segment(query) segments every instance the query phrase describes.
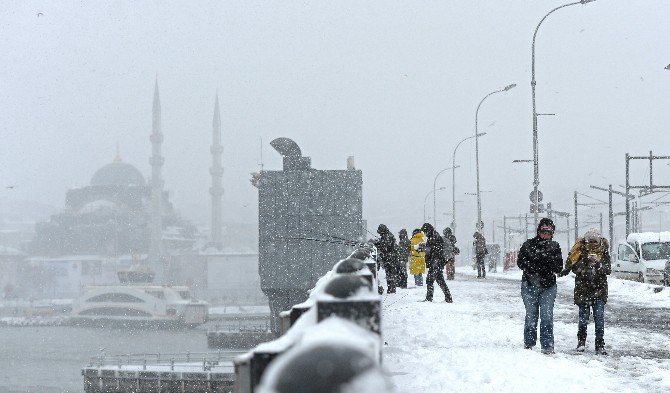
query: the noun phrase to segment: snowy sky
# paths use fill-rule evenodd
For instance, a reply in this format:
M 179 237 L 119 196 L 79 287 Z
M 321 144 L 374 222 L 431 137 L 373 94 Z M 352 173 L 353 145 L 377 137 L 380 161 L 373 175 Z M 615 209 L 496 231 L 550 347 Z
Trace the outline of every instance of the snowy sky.
M 177 208 L 188 216 L 207 217 L 212 113 L 216 91 L 221 102 L 224 154 L 225 220 L 256 222 L 256 189 L 249 184 L 249 173 L 258 170 L 260 138 L 264 143 L 265 169 L 280 169 L 280 157 L 267 143 L 280 135 L 294 139 L 318 169 L 344 169 L 350 154 L 364 174 L 364 215 L 373 227 L 383 221 L 395 231 L 401 226 L 418 227 L 423 220 L 424 197 L 431 191 L 435 173 L 450 166 L 453 149 L 461 139 L 474 134 L 475 107 L 486 94 L 514 82 L 516 89 L 489 97 L 479 112 L 480 133 L 481 189 L 493 191 L 482 195 L 485 222 L 526 211 L 532 183 L 532 165 L 511 163 L 512 159 L 532 159 L 531 48 L 532 33 L 542 16 L 563 1 L 337 1 L 244 1 L 165 2 L 161 1 L 70 2 L 22 1 L 4 2 L 0 11 L 0 109 L 2 144 L 0 155 L 1 200 L 34 200 L 62 207 L 67 188 L 87 185 L 94 170 L 112 161 L 118 141 L 123 159 L 149 175 L 151 104 L 154 78 L 158 75 L 162 102 L 166 185 Z M 557 115 L 540 117 L 540 188 L 557 209 L 570 210 L 574 189 L 604 199 L 607 194 L 587 189 L 589 185 L 624 184 L 624 154 L 668 153 L 670 74 L 667 70 L 670 2 L 659 0 L 634 1 L 601 0 L 556 11 L 541 26 L 537 43 L 537 112 Z M 457 155 L 457 191 L 459 228 L 469 232 L 475 227 L 476 199 L 463 193 L 475 191 L 474 143 L 464 142 Z M 448 171 L 438 179 L 438 216 L 440 228 L 451 219 L 451 177 Z M 640 183 L 646 181 L 644 163 L 634 164 L 633 174 Z M 659 163 L 655 179 L 670 179 L 670 167 Z M 432 216 L 432 202 L 429 197 L 426 211 Z M 659 214 L 646 214 L 656 222 Z

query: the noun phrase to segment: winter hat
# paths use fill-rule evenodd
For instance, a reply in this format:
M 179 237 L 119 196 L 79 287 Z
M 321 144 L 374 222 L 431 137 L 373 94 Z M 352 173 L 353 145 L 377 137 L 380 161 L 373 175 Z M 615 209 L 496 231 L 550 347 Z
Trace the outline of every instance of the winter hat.
M 434 227 L 430 224 L 428 223 L 424 223 L 421 228 L 422 231 L 427 235 L 428 235 L 434 231 Z
M 407 231 L 406 229 L 402 229 L 399 231 L 399 235 L 403 236 L 401 235 L 407 236 Z
M 538 225 L 537 230 L 537 236 L 538 234 L 539 236 L 540 232 L 546 231 L 551 232 L 552 236 L 555 231 L 555 226 L 552 220 L 546 217 L 541 219 Z
M 585 233 L 583 237 L 586 242 L 596 242 L 600 241 L 602 237 L 598 229 L 594 228 L 589 228 Z
M 414 229 L 412 233 L 413 236 L 416 235 L 416 234 L 421 232 L 421 229 L 416 228 L 418 229 Z
M 446 227 L 443 232 L 443 235 L 447 237 L 451 236 L 452 234 L 452 229 L 450 227 Z
M 389 231 L 388 227 L 386 225 L 382 224 L 381 223 L 378 227 L 377 232 L 379 234 L 388 233 Z

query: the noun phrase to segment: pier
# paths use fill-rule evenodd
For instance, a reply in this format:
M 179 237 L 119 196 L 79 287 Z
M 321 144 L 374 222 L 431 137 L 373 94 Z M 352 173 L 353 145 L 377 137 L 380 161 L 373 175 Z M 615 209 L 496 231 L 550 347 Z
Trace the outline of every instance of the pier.
M 234 367 L 231 360 L 242 352 L 239 351 L 220 351 L 216 352 L 171 354 L 134 354 L 114 356 L 109 357 L 104 355 L 93 358 L 88 365 L 81 370 L 84 382 L 84 392 L 89 393 L 101 393 L 105 392 L 124 393 L 150 392 L 155 393 L 186 393 L 193 392 L 226 393 L 233 392 L 234 384 Z

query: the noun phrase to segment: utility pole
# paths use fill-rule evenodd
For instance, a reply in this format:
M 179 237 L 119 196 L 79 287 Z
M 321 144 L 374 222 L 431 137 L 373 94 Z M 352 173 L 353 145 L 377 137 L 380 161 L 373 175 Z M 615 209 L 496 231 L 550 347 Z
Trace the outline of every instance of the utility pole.
M 574 229 L 575 233 L 574 236 L 575 244 L 577 241 L 579 229 L 578 222 L 578 195 L 577 191 L 574 191 Z
M 625 168 L 626 181 L 625 190 L 626 194 L 630 194 L 630 189 L 639 189 L 639 196 L 645 196 L 661 190 L 670 190 L 670 185 L 655 185 L 653 182 L 653 160 L 669 160 L 670 156 L 654 156 L 652 151 L 650 151 L 648 156 L 632 156 L 628 153 L 625 154 L 626 163 Z M 630 160 L 649 160 L 649 185 L 632 186 L 630 183 Z M 626 236 L 630 235 L 632 217 L 631 216 L 631 209 L 629 200 L 627 198 L 626 203 Z
M 495 220 L 493 220 L 492 223 L 492 243 L 495 243 Z
M 615 215 L 613 211 L 613 194 L 624 196 L 626 199 L 626 210 L 625 214 L 628 218 L 630 211 L 629 210 L 629 200 L 634 198 L 634 196 L 629 194 L 613 190 L 611 183 L 608 188 L 604 188 L 591 185 L 590 188 L 608 192 L 608 206 L 609 224 L 610 246 L 611 251 L 614 246 L 614 217 Z M 629 222 L 627 218 L 626 224 L 628 232 L 630 229 Z M 626 237 L 629 236 L 627 232 Z
M 525 214 L 525 222 L 526 238 L 530 237 L 529 236 L 528 229 L 528 214 Z
M 503 247 L 505 253 L 507 250 L 507 217 L 505 216 L 503 216 Z
M 578 216 L 578 206 L 591 206 L 604 205 L 608 204 L 608 203 L 585 194 L 582 194 L 576 191 L 574 193 L 574 200 L 575 208 L 574 206 L 575 222 L 574 226 L 575 228 L 575 235 L 574 237 L 576 242 L 579 235 Z M 580 194 L 585 197 L 596 201 L 599 203 L 579 203 L 578 198 Z M 601 218 L 600 228 L 600 232 L 602 235 L 602 220 Z

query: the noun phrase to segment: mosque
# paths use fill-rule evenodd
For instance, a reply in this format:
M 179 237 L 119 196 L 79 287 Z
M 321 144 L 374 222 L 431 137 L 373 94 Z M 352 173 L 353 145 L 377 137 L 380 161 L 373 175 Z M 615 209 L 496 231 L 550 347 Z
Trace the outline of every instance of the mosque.
M 152 154 L 149 160 L 152 170 L 148 182 L 136 167 L 122 160 L 118 150 L 115 159 L 93 173 L 89 185 L 67 191 L 64 209 L 47 221 L 36 224 L 34 237 L 28 248 L 27 262 L 21 264 L 16 279 L 24 284 L 23 297 L 75 297 L 87 285 L 117 284 L 117 272 L 138 263 L 146 265 L 155 272 L 154 283 L 172 285 L 189 285 L 195 293 L 204 297 L 235 300 L 236 295 L 251 299 L 262 298 L 258 275 L 258 253 L 223 251 L 222 194 L 222 165 L 221 126 L 218 96 L 214 106 L 211 153 L 212 163 L 209 172 L 211 176 L 211 230 L 208 238 L 199 233 L 195 225 L 180 216 L 174 208 L 164 187 L 162 168 L 164 161 L 162 154 L 161 105 L 157 82 L 154 89 L 151 136 Z M 39 287 L 28 284 L 39 283 Z

